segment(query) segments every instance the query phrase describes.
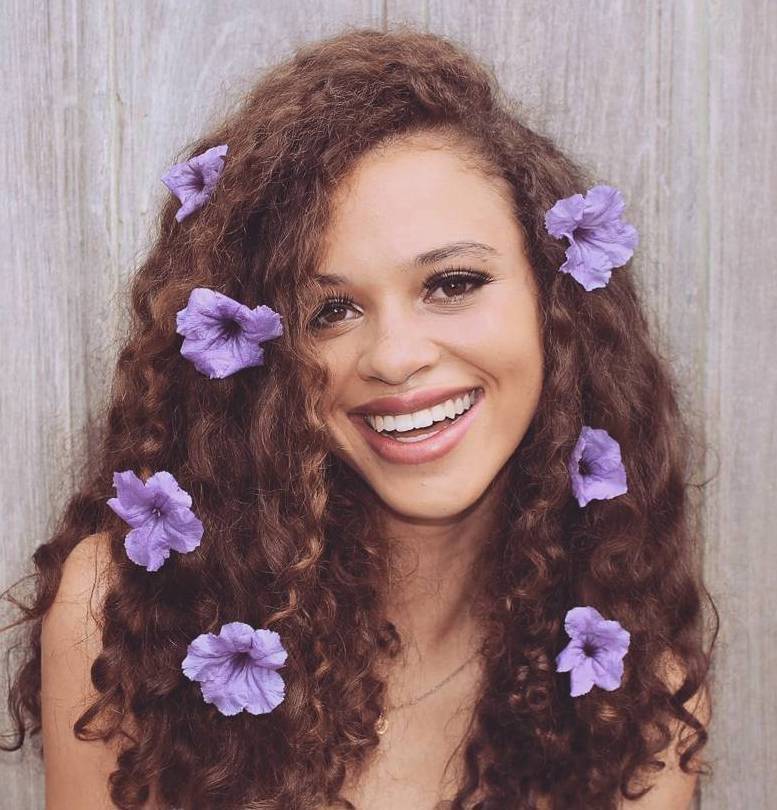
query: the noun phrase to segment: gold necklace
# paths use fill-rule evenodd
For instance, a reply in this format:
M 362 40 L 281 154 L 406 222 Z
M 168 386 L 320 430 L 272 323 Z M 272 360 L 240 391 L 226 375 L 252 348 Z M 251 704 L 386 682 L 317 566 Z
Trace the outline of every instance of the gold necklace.
M 435 692 L 462 670 L 465 666 L 477 656 L 478 650 L 443 680 L 438 684 L 420 696 L 406 702 L 390 708 L 386 711 L 394 711 L 412 705 L 414 705 Z M 375 731 L 380 735 L 384 735 L 388 727 L 388 721 L 385 715 L 385 711 L 381 711 L 380 715 L 375 724 Z

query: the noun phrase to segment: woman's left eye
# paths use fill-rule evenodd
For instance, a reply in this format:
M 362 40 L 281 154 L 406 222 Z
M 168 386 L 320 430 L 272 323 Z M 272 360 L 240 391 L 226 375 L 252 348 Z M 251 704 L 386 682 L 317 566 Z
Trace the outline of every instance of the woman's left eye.
M 467 284 L 475 285 L 474 289 L 477 289 L 493 280 L 493 277 L 486 273 L 468 268 L 452 268 L 433 274 L 424 283 L 424 287 L 428 290 L 439 288 L 461 287 Z M 467 290 L 451 296 L 446 295 L 444 300 L 459 300 L 474 290 Z
M 424 289 L 431 291 L 438 288 L 460 290 L 452 295 L 444 294 L 442 298 L 436 299 L 445 302 L 457 302 L 481 287 L 495 279 L 490 274 L 469 268 L 450 268 L 433 274 L 424 281 Z M 319 330 L 331 328 L 348 319 L 338 319 L 333 322 L 323 320 L 324 316 L 331 313 L 333 309 L 351 308 L 355 302 L 350 296 L 341 294 L 327 299 L 311 323 L 312 327 Z M 472 289 L 465 289 L 467 285 L 473 285 Z

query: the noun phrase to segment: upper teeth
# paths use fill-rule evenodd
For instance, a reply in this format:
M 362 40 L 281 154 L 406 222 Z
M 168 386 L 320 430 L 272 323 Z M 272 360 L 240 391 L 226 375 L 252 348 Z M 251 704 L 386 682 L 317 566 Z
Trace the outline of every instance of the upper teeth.
M 423 409 L 412 413 L 395 415 L 367 415 L 365 419 L 373 429 L 379 432 L 386 430 L 406 431 L 430 426 L 435 422 L 441 421 L 447 418 L 451 419 L 469 409 L 476 402 L 477 389 L 473 389 L 467 393 L 455 398 L 448 399 L 429 408 Z

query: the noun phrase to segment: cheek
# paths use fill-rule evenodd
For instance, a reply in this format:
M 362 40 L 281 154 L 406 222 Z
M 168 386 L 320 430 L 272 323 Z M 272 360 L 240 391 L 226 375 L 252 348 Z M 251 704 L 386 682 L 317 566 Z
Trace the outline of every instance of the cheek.
M 513 381 L 524 387 L 533 383 L 541 383 L 543 366 L 543 343 L 538 314 L 532 306 L 525 302 L 517 306 L 501 306 L 488 318 L 481 318 L 479 336 L 482 346 L 487 348 L 489 358 L 488 369 L 503 384 Z
M 348 351 L 344 351 L 342 342 L 336 350 L 334 340 L 327 344 L 322 344 L 317 361 L 327 370 L 328 384 L 327 393 L 322 404 L 323 412 L 329 420 L 338 407 L 342 407 L 342 403 L 348 401 L 349 387 L 356 376 L 355 360 Z

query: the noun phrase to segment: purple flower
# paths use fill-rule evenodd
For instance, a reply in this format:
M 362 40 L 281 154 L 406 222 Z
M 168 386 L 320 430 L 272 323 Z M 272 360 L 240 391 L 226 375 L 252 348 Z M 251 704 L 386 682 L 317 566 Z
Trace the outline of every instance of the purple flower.
M 128 557 L 135 563 L 146 567 L 147 571 L 157 571 L 169 556 L 171 548 L 183 554 L 192 551 L 199 546 L 203 533 L 203 525 L 190 509 L 192 502 L 190 495 L 180 488 L 174 477 L 169 472 L 160 471 L 151 476 L 145 483 L 130 470 L 114 473 L 113 480 L 118 496 L 107 501 L 108 506 L 133 528 L 125 537 L 125 547 Z
M 179 223 L 190 214 L 201 208 L 207 202 L 223 169 L 225 156 L 229 145 L 223 144 L 208 149 L 204 152 L 184 162 L 174 165 L 160 178 L 170 191 L 177 196 L 182 203 L 176 214 L 176 219 Z
M 605 620 L 594 607 L 579 606 L 571 609 L 566 614 L 565 629 L 571 640 L 556 658 L 557 672 L 571 671 L 571 697 L 588 693 L 594 684 L 611 692 L 620 686 L 624 668 L 622 660 L 629 648 L 630 633 L 614 620 Z
M 211 378 L 224 378 L 244 368 L 264 364 L 264 351 L 260 343 L 280 336 L 283 332 L 280 314 L 263 304 L 252 310 L 224 294 L 205 288 L 194 288 L 190 294 L 187 307 L 177 312 L 177 333 L 186 336 L 181 347 L 181 354 L 192 362 L 197 370 Z
M 604 429 L 598 429 L 584 425 L 570 457 L 568 464 L 573 492 L 581 508 L 594 499 L 610 499 L 627 492 L 626 472 L 621 459 L 620 446 Z
M 187 654 L 182 663 L 182 670 L 188 679 L 199 681 L 205 702 L 214 704 L 223 715 L 231 716 L 245 710 L 254 715 L 270 712 L 284 700 L 284 679 L 275 671 L 283 666 L 288 656 L 277 632 L 265 629 L 255 629 L 245 623 L 237 621 L 222 625 L 218 635 L 211 633 L 201 634 L 189 644 Z
M 597 185 L 588 190 L 584 199 L 580 193 L 558 200 L 545 215 L 545 227 L 551 235 L 558 238 L 567 237 L 570 243 L 566 251 L 566 261 L 558 270 L 571 274 L 587 291 L 606 286 L 610 279 L 611 269 L 624 265 L 631 257 L 638 242 L 638 234 L 634 227 L 620 219 L 625 206 L 621 193 L 608 185 Z

